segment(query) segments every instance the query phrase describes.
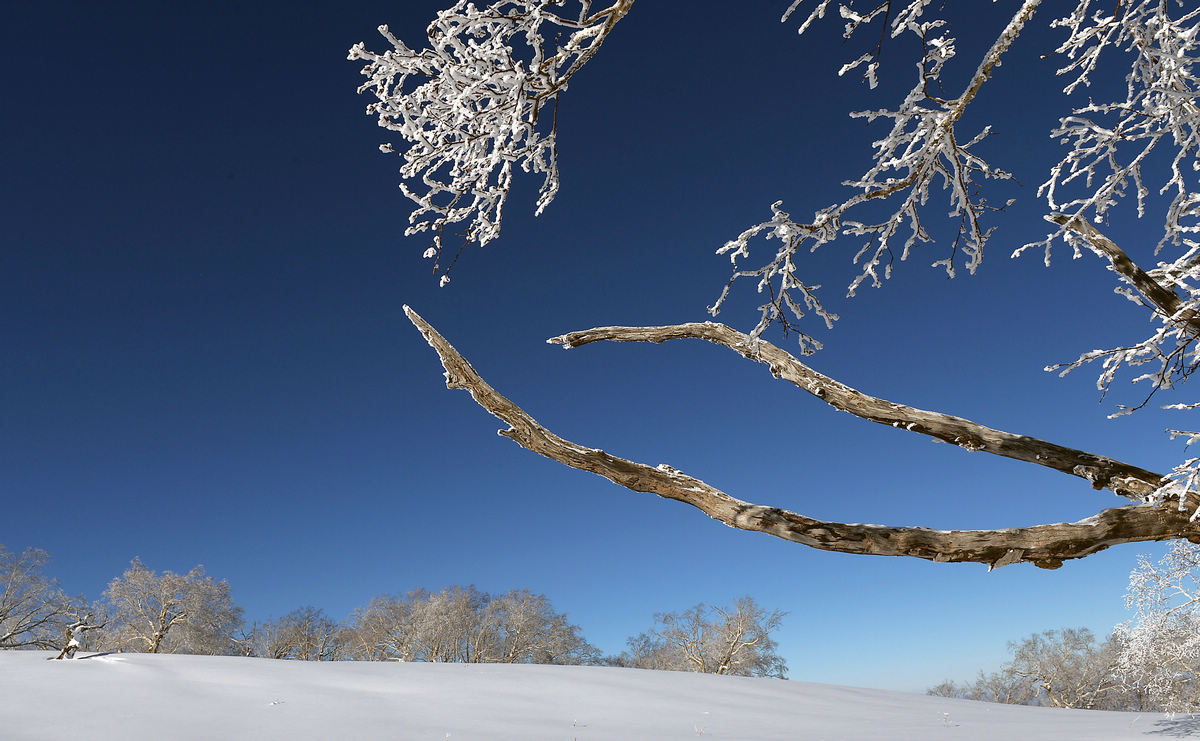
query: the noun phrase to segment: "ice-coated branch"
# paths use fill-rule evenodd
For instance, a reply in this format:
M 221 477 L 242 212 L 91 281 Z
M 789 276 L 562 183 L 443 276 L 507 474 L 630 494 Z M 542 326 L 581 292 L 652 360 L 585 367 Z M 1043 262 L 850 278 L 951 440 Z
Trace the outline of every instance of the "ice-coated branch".
M 1068 30 L 1069 36 L 1055 51 L 1065 61 L 1057 73 L 1068 78 L 1065 95 L 1090 85 L 1102 59 L 1127 63 L 1124 96 L 1103 104 L 1090 99 L 1063 118 L 1054 133 L 1069 149 L 1039 189 L 1052 212 L 1047 218 L 1059 228 L 1040 241 L 1024 245 L 1014 255 L 1032 247 L 1042 247 L 1048 265 L 1053 244 L 1065 241 L 1079 257 L 1084 246 L 1108 261 L 1123 283 L 1118 292 L 1155 313 L 1158 324 L 1151 336 L 1128 346 L 1085 353 L 1074 363 L 1050 368 L 1068 371 L 1088 361 L 1104 360 L 1097 386 L 1106 391 L 1120 368 L 1150 364 L 1152 370 L 1135 377 L 1134 381 L 1150 381 L 1151 391 L 1140 405 L 1120 408 L 1124 414 L 1144 406 L 1156 390 L 1173 386 L 1198 368 L 1195 342 L 1200 331 L 1200 241 L 1200 199 L 1195 172 L 1200 169 L 1200 78 L 1196 70 L 1200 54 L 1200 10 L 1183 3 L 1135 0 L 1110 8 L 1094 8 L 1091 0 L 1079 0 L 1071 14 L 1051 24 Z M 1139 219 L 1152 207 L 1165 205 L 1164 229 L 1153 250 L 1156 256 L 1173 247 L 1175 253 L 1148 270 L 1141 268 L 1094 225 L 1107 223 L 1117 206 L 1131 191 Z
M 1052 214 L 1045 218 L 1060 227 L 1061 234 L 1078 250 L 1082 244 L 1106 260 L 1125 285 L 1116 291 L 1153 311 L 1158 324 L 1155 332 L 1142 341 L 1129 346 L 1087 352 L 1072 362 L 1047 367 L 1065 374 L 1097 359 L 1103 363 L 1097 387 L 1106 391 L 1121 368 L 1148 365 L 1153 369 L 1136 377 L 1134 381 L 1150 381 L 1151 390 L 1142 403 L 1133 408 L 1121 406 L 1115 415 L 1128 414 L 1144 406 L 1159 389 L 1167 388 L 1188 377 L 1200 367 L 1200 358 L 1197 354 L 1197 342 L 1200 338 L 1200 295 L 1177 267 L 1161 264 L 1153 271 L 1145 271 L 1122 249 L 1093 225 L 1079 216 Z M 1172 404 L 1165 408 L 1188 410 L 1196 408 L 1197 404 Z
M 1103 57 L 1126 53 L 1129 63 L 1124 98 L 1102 104 L 1090 99 L 1063 118 L 1053 134 L 1071 147 L 1040 188 L 1051 210 L 1101 222 L 1132 186 L 1139 217 L 1144 217 L 1151 192 L 1144 169 L 1156 158 L 1169 157 L 1168 171 L 1157 194 L 1173 193 L 1156 254 L 1166 246 L 1187 244 L 1198 231 L 1196 181 L 1185 173 L 1196 168 L 1200 145 L 1200 79 L 1195 71 L 1200 52 L 1200 9 L 1186 9 L 1187 3 L 1173 3 L 1160 0 L 1135 0 L 1118 5 L 1118 13 L 1106 8 L 1091 11 L 1092 0 L 1080 0 L 1072 14 L 1055 21 L 1052 25 L 1069 29 L 1069 36 L 1055 52 L 1068 60 L 1057 74 L 1073 78 L 1064 89 L 1066 95 L 1092 83 L 1091 77 Z M 1049 248 L 1053 235 L 1039 244 Z
M 573 468 L 592 472 L 631 490 L 683 502 L 734 528 L 764 533 L 819 549 L 858 554 L 907 556 L 942 562 L 978 562 L 993 568 L 1026 561 L 1043 568 L 1057 568 L 1066 560 L 1084 557 L 1120 543 L 1164 540 L 1185 537 L 1200 540 L 1200 531 L 1173 507 L 1140 504 L 1108 509 L 1078 522 L 993 530 L 959 531 L 822 521 L 779 508 L 745 502 L 666 465 L 652 467 L 565 440 L 542 426 L 529 414 L 491 387 L 452 345 L 407 305 L 404 311 L 438 355 L 442 363 L 448 388 L 466 390 L 481 407 L 510 426 L 499 433 L 529 450 Z
M 728 255 L 734 265 L 733 276 L 709 311 L 718 314 L 738 278 L 756 278 L 759 293 L 769 293 L 769 300 L 760 307 L 760 321 L 750 334 L 756 339 L 774 321 L 787 322 L 787 314 L 799 319 L 810 309 L 830 323 L 833 319 L 812 293 L 815 289 L 796 274 L 796 258 L 802 248 L 811 252 L 841 237 L 865 237 L 853 261 L 862 268 L 847 289 L 851 297 L 866 280 L 876 287 L 890 276 L 894 259 L 907 260 L 914 245 L 933 241 L 922 220 L 929 203 L 931 187 L 939 184 L 948 194 L 950 218 L 957 221 L 957 235 L 947 256 L 932 263 L 954 278 L 958 259 L 971 274 L 980 265 L 991 228 L 983 225 L 984 215 L 995 209 L 979 191 L 984 179 L 1011 179 L 1011 174 L 992 166 L 973 150 L 991 134 L 990 126 L 963 140 L 955 127 L 1038 6 L 1041 0 L 1026 0 L 1001 31 L 959 96 L 946 100 L 930 92 L 939 89 L 943 68 L 955 55 L 955 39 L 948 35 L 942 20 L 920 21 L 926 1 L 916 0 L 896 15 L 891 27 L 893 35 L 908 31 L 920 38 L 923 53 L 916 67 L 917 81 L 897 109 L 861 111 L 850 115 L 868 120 L 891 119 L 892 125 L 888 135 L 874 142 L 873 166 L 859 178 L 842 183 L 856 191 L 850 198 L 817 211 L 809 223 L 795 222 L 775 204 L 773 218 L 744 231 L 717 251 Z M 751 240 L 761 235 L 781 242 L 767 264 L 747 270 L 740 262 L 750 259 Z M 862 25 L 888 15 L 881 4 L 861 15 L 855 12 L 851 3 L 840 6 L 847 37 Z M 821 2 L 801 27 L 802 32 L 827 10 L 828 2 Z M 804 355 L 820 347 L 808 334 L 799 333 Z M 870 203 L 884 204 L 881 218 L 871 218 L 863 208 Z M 870 53 L 842 67 L 842 74 L 868 60 Z M 867 65 L 867 78 L 874 88 L 876 59 Z M 784 19 L 796 9 L 798 2 L 790 7 Z
M 468 221 L 460 243 L 483 245 L 498 236 L 514 167 L 544 176 L 537 204 L 537 214 L 552 201 L 559 187 L 556 142 L 557 98 L 573 75 L 594 56 L 613 27 L 631 9 L 634 0 L 617 0 L 605 9 L 593 13 L 590 0 L 573 0 L 578 12 L 564 16 L 562 0 L 499 0 L 483 7 L 462 0 L 443 12 L 427 28 L 429 47 L 418 51 L 410 48 L 384 25 L 378 28 L 392 48 L 380 54 L 367 50 L 362 42 L 351 47 L 348 59 L 368 62 L 361 72 L 368 79 L 357 90 L 376 96 L 366 110 L 384 128 L 397 133 L 408 144 L 400 153 L 405 161 L 400 171 L 405 181 L 419 178 L 425 187 L 422 193 L 401 182 L 401 192 L 416 204 L 405 235 L 431 230 L 434 240 L 424 256 L 436 259 L 434 271 L 442 273 L 442 285 L 449 280 L 444 253 L 447 227 Z M 386 153 L 396 151 L 389 142 L 379 148 Z M 539 115 L 549 105 L 555 115 Z

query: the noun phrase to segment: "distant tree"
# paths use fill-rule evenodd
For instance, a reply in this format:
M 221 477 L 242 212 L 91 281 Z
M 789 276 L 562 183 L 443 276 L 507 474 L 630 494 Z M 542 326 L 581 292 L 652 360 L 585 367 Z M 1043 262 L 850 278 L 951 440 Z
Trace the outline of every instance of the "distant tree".
M 785 660 L 778 655 L 771 633 L 777 629 L 786 613 L 775 610 L 768 612 L 747 595 L 729 606 L 711 606 L 702 603 L 680 613 L 660 613 L 655 616 L 655 626 L 648 631 L 628 639 L 628 650 L 610 663 L 638 668 L 749 676 L 786 678 L 787 668 Z
M 1128 684 L 1145 695 L 1148 706 L 1153 709 L 1167 711 L 1200 711 L 1200 545 L 1179 541 L 1171 544 L 1163 558 L 1154 564 L 1145 556 L 1140 557 L 1138 567 L 1132 572 L 1126 598 L 1127 605 L 1136 610 L 1133 622 L 1118 627 L 1118 635 L 1122 642 L 1119 658 L 1119 669 Z
M 436 593 L 416 589 L 405 597 L 385 596 L 373 599 L 367 606 L 354 613 L 348 639 L 351 655 L 362 660 L 384 660 L 478 663 L 591 663 L 597 652 L 580 635 L 578 627 L 569 623 L 565 614 L 555 612 L 548 598 L 523 590 L 516 590 L 495 597 L 471 587 L 448 587 Z
M 593 664 L 598 656 L 597 650 L 584 640 L 578 627 L 568 622 L 566 613 L 557 613 L 545 595 L 534 594 L 528 590 L 513 590 L 494 599 L 491 604 L 493 619 L 498 626 L 496 660 L 505 663 L 568 664 Z
M 29 547 L 18 556 L 0 544 L 0 649 L 25 648 L 59 648 L 64 630 L 75 618 L 81 607 L 86 604 L 83 597 L 68 597 L 59 586 L 57 581 L 46 575 L 44 569 L 50 557 L 46 551 Z
M 417 660 L 435 662 L 481 663 L 493 658 L 490 650 L 498 627 L 490 620 L 489 596 L 472 586 L 464 587 L 454 586 L 435 593 L 427 593 L 415 602 L 413 609 L 416 624 L 415 647 Z
M 386 659 L 404 661 L 416 661 L 417 623 L 414 614 L 414 607 L 425 593 L 421 590 L 409 593 L 408 597 L 382 596 L 372 599 L 366 607 L 355 610 L 351 618 L 350 633 L 350 653 L 355 659 L 375 661 Z
M 242 609 L 233 603 L 228 583 L 205 575 L 203 566 L 197 566 L 182 576 L 167 570 L 160 575 L 149 569 L 136 557 L 122 576 L 112 580 L 104 594 L 110 616 L 109 625 L 104 634 L 105 648 L 153 653 L 238 654 L 234 634 L 242 623 Z
M 973 683 L 963 684 L 948 681 L 929 689 L 927 694 L 1009 704 L 1108 710 L 1139 709 L 1136 694 L 1128 691 L 1122 681 L 1117 669 L 1118 643 L 1113 639 L 1099 644 L 1091 631 L 1085 628 L 1068 628 L 1060 630 L 1048 630 L 1008 644 L 1012 658 L 996 672 L 980 674 Z
M 242 640 L 250 644 L 249 655 L 267 658 L 313 661 L 335 661 L 344 658 L 349 647 L 349 635 L 347 629 L 329 616 L 321 609 L 306 605 L 278 619 L 255 625 L 248 636 Z
M 1029 684 L 1009 671 L 1002 670 L 997 672 L 985 673 L 981 671 L 974 682 L 962 684 L 948 680 L 928 690 L 927 694 L 954 698 L 1006 704 L 1025 705 L 1037 704 L 1035 695 Z
M 1116 655 L 1111 641 L 1099 645 L 1091 631 L 1085 628 L 1050 630 L 1029 637 L 1018 643 L 1010 644 L 1013 657 L 1010 665 L 1012 673 L 1031 687 L 1035 695 L 1043 700 L 1042 704 L 1061 708 L 1113 709 L 1122 701 L 1120 681 L 1115 668 Z
M 1200 19 L 1192 3 L 1156 0 L 1056 3 L 1022 0 L 991 28 L 966 11 L 967 22 L 952 31 L 949 5 L 921 0 L 858 3 L 794 0 L 782 15 L 812 35 L 828 13 L 851 51 L 840 72 L 860 71 L 874 96 L 850 116 L 883 125 L 864 172 L 832 180 L 820 204 L 797 219 L 775 202 L 769 218 L 713 245 L 733 263 L 731 278 L 708 311 L 718 315 L 734 287 L 749 282 L 762 297 L 756 325 L 747 333 L 713 322 L 633 327 L 599 327 L 555 336 L 549 342 L 570 348 L 601 341 L 658 343 L 689 338 L 725 346 L 837 409 L 900 431 L 1054 470 L 1128 501 L 1077 522 L 975 531 L 830 522 L 742 500 L 671 467 L 646 465 L 559 437 L 490 386 L 446 339 L 412 310 L 405 311 L 441 358 L 448 387 L 466 389 L 483 408 L 510 426 L 501 433 L 534 452 L 629 488 L 690 504 L 731 527 L 768 534 L 824 550 L 1003 566 L 1023 562 L 1051 569 L 1120 543 L 1197 537 L 1193 521 L 1200 512 L 1200 458 L 1187 458 L 1166 475 L 1120 460 L 871 396 L 821 373 L 763 338 L 771 324 L 795 332 L 803 356 L 822 345 L 802 327 L 815 316 L 829 329 L 837 319 L 804 269 L 806 254 L 838 244 L 853 256 L 848 296 L 865 285 L 882 286 L 900 262 L 940 244 L 932 264 L 950 276 L 977 271 L 1014 177 L 987 152 L 995 121 L 979 126 L 975 101 L 988 97 L 1012 47 L 1028 41 L 1027 26 L 1062 30 L 1062 39 L 1043 50 L 1060 64 L 1064 96 L 1052 101 L 1060 121 L 1049 133 L 1065 149 L 1033 170 L 1049 228 L 1015 251 L 1097 256 L 1122 295 L 1153 322 L 1145 338 L 1114 337 L 1110 349 L 1090 350 L 1058 368 L 1064 373 L 1095 361 L 1105 391 L 1122 371 L 1150 388 L 1137 403 L 1118 407 L 1117 415 L 1141 409 L 1158 390 L 1176 388 L 1200 367 L 1200 191 L 1194 173 L 1200 166 Z M 365 62 L 360 92 L 372 96 L 366 111 L 398 141 L 380 148 L 403 157 L 401 190 L 414 202 L 407 233 L 431 236 L 426 252 L 442 285 L 463 247 L 495 240 L 516 168 L 544 177 L 535 209 L 543 210 L 558 192 L 558 100 L 577 71 L 590 62 L 620 21 L 635 16 L 634 0 L 617 0 L 595 9 L 589 0 L 459 0 L 429 24 L 427 47 L 413 50 L 382 25 L 384 52 L 355 44 L 349 58 Z M 1128 253 L 1109 236 L 1123 206 L 1136 219 L 1151 213 L 1162 220 Z M 956 36 L 961 30 L 983 49 L 963 65 Z M 881 58 L 903 59 L 908 79 L 879 74 Z M 993 111 L 1011 112 L 1022 102 L 992 100 Z M 461 224 L 461 245 L 447 244 L 447 229 Z M 1200 405 L 1186 400 L 1168 407 L 1193 411 Z M 1172 434 L 1200 440 L 1200 433 L 1176 430 Z

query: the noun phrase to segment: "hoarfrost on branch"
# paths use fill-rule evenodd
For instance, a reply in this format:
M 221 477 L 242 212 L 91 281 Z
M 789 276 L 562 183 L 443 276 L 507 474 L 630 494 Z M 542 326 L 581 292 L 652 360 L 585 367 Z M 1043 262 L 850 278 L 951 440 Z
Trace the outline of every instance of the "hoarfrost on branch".
M 1012 255 L 1040 246 L 1048 264 L 1053 246 L 1066 243 L 1076 258 L 1090 251 L 1118 277 L 1117 291 L 1156 319 L 1152 334 L 1139 342 L 1083 353 L 1075 361 L 1047 368 L 1065 373 L 1095 360 L 1102 367 L 1097 384 L 1103 393 L 1124 368 L 1151 389 L 1140 404 L 1117 410 L 1125 414 L 1146 405 L 1157 390 L 1173 388 L 1200 368 L 1200 81 L 1196 74 L 1200 10 L 1181 0 L 1075 0 L 1069 13 L 1045 22 L 1067 35 L 1050 56 L 1060 61 L 1066 114 L 1051 133 L 1066 149 L 1039 189 L 1053 230 Z M 983 186 L 1013 177 L 977 152 L 993 127 L 960 131 L 965 113 L 1040 8 L 1043 0 L 1025 0 L 1008 16 L 956 97 L 945 97 L 943 75 L 958 59 L 958 46 L 940 6 L 926 0 L 844 0 L 835 7 L 847 40 L 869 33 L 873 49 L 853 51 L 838 73 L 860 73 L 871 90 L 879 85 L 882 46 L 902 37 L 919 41 L 912 85 L 896 104 L 850 114 L 867 121 L 890 122 L 890 129 L 872 145 L 871 165 L 806 222 L 794 220 L 778 199 L 769 220 L 751 226 L 717 250 L 734 264 L 731 278 L 708 311 L 718 315 L 742 278 L 750 278 L 764 298 L 755 327 L 729 345 L 754 361 L 776 351 L 761 336 L 772 323 L 797 332 L 803 355 L 821 344 L 794 323 L 813 313 L 831 328 L 838 317 L 821 303 L 817 284 L 801 275 L 800 253 L 848 239 L 856 268 L 847 293 L 890 279 L 894 263 L 934 240 L 930 217 L 948 213 L 951 239 L 933 264 L 951 276 L 977 270 L 994 227 L 986 219 L 1012 201 L 989 201 Z M 425 255 L 442 259 L 445 226 L 469 220 L 463 243 L 486 243 L 497 236 L 514 164 L 545 176 L 537 210 L 545 207 L 558 188 L 554 122 L 538 118 L 633 4 L 622 0 L 597 13 L 583 0 L 576 15 L 562 15 L 551 0 L 506 0 L 481 8 L 461 1 L 429 26 L 430 48 L 416 53 L 385 30 L 394 50 L 378 55 L 357 44 L 350 57 L 367 60 L 365 90 L 378 96 L 368 111 L 408 141 L 402 175 L 426 183 L 423 195 L 401 186 L 415 203 L 408 234 L 431 230 L 435 241 Z M 845 411 L 974 450 L 1050 465 L 1140 502 L 1069 525 L 959 533 L 817 522 L 783 510 L 748 505 L 670 468 L 654 469 L 566 443 L 535 423 L 471 372 L 456 378 L 450 369 L 465 360 L 432 339 L 437 333 L 414 318 L 443 358 L 450 386 L 467 388 L 485 408 L 504 419 L 524 419 L 531 438 L 505 431 L 524 446 L 564 463 L 603 474 L 627 487 L 685 501 L 736 527 L 759 530 L 827 549 L 1004 565 L 1025 560 L 1051 567 L 1122 542 L 1184 538 L 1200 542 L 1194 523 L 1200 494 L 1200 458 L 1190 458 L 1166 476 L 1032 438 L 1008 435 L 960 418 L 911 410 L 899 419 L 875 412 L 872 402 L 826 378 L 809 390 L 827 401 L 845 394 Z M 734 332 L 725 326 L 708 324 L 594 329 L 563 335 L 566 346 L 601 339 L 651 342 Z M 1126 245 L 1137 255 L 1152 252 L 1158 263 L 1145 269 L 1104 232 L 1122 204 L 1139 219 L 1162 208 L 1164 229 L 1153 245 Z M 794 0 L 781 18 L 802 17 L 797 31 L 810 34 L 833 9 L 833 0 Z M 547 23 L 567 39 L 550 51 L 544 41 Z M 769 362 L 775 375 L 798 366 L 794 359 Z M 1083 95 L 1103 79 L 1095 94 L 1114 98 L 1103 102 Z M 1200 403 L 1175 403 L 1167 408 L 1193 411 Z M 1200 433 L 1171 431 L 1195 441 Z
M 514 167 L 544 176 L 537 202 L 537 214 L 553 200 L 559 187 L 556 141 L 558 95 L 566 90 L 569 79 L 594 55 L 615 24 L 627 13 L 634 0 L 622 0 L 593 13 L 590 0 L 578 0 L 575 15 L 561 15 L 561 0 L 503 0 L 481 7 L 463 0 L 439 14 L 427 29 L 429 47 L 414 51 L 384 25 L 378 29 L 392 49 L 379 53 L 369 51 L 363 42 L 351 47 L 348 59 L 368 62 L 361 72 L 367 79 L 357 91 L 376 96 L 366 110 L 384 128 L 397 133 L 408 144 L 400 153 L 404 161 L 400 171 L 406 181 L 420 178 L 425 189 L 416 190 L 403 181 L 399 188 L 415 205 L 405 235 L 432 231 L 432 243 L 423 256 L 435 259 L 434 273 L 441 272 L 440 285 L 448 283 L 447 271 L 462 248 L 471 243 L 485 244 L 498 236 Z M 467 221 L 457 252 L 446 260 L 446 227 Z M 386 153 L 397 151 L 387 142 L 379 148 Z

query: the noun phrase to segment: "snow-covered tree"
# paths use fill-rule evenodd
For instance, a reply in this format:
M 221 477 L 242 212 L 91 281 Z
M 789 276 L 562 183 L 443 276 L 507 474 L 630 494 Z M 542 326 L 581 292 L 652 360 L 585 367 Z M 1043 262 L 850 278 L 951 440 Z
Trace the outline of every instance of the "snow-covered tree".
M 1117 629 L 1123 645 L 1119 657 L 1119 668 L 1126 682 L 1146 695 L 1151 708 L 1168 711 L 1194 711 L 1200 708 L 1200 546 L 1176 540 L 1157 564 L 1143 556 L 1132 573 L 1126 599 L 1127 606 L 1135 609 L 1135 620 Z
M 918 435 L 1052 469 L 1132 501 L 1078 522 L 982 531 L 953 531 L 830 522 L 736 498 L 671 467 L 644 465 L 560 438 L 490 386 L 436 330 L 410 309 L 408 315 L 441 357 L 449 387 L 467 389 L 479 404 L 509 425 L 502 433 L 534 452 L 640 491 L 684 502 L 733 527 L 759 531 L 821 549 L 1001 566 L 1026 561 L 1048 569 L 1120 543 L 1200 537 L 1200 458 L 1189 459 L 1165 474 L 1097 454 L 867 395 L 813 369 L 762 336 L 773 323 L 796 332 L 802 356 L 818 350 L 821 344 L 803 328 L 812 314 L 831 328 L 838 317 L 825 308 L 801 258 L 807 252 L 845 244 L 854 260 L 847 293 L 890 279 L 895 263 L 934 247 L 933 265 L 951 277 L 980 268 L 997 213 L 1008 201 L 996 187 L 1013 176 L 982 149 L 997 122 L 972 129 L 967 116 L 1015 43 L 1030 43 L 1030 24 L 1048 26 L 1063 39 L 1044 51 L 1057 60 L 1064 88 L 1059 126 L 1049 133 L 1065 146 L 1060 160 L 1046 163 L 1039 192 L 1050 231 L 1014 253 L 1041 250 L 1047 263 L 1057 251 L 1098 257 L 1117 279 L 1116 290 L 1154 321 L 1145 339 L 1083 354 L 1061 372 L 1098 362 L 1103 391 L 1126 369 L 1150 389 L 1139 404 L 1118 408 L 1121 415 L 1147 403 L 1155 391 L 1176 386 L 1200 367 L 1200 218 L 1200 79 L 1200 8 L 1173 0 L 1080 0 L 1060 4 L 1023 0 L 993 29 L 976 22 L 952 29 L 945 5 L 921 0 L 794 0 L 782 15 L 805 35 L 826 32 L 825 16 L 838 15 L 850 54 L 840 73 L 862 73 L 869 94 L 891 97 L 851 116 L 886 124 L 866 171 L 842 181 L 842 195 L 796 219 L 776 201 L 767 220 L 749 227 L 717 249 L 733 263 L 732 277 L 709 310 L 715 316 L 745 278 L 766 298 L 749 333 L 711 322 L 649 327 L 600 327 L 550 338 L 568 349 L 603 340 L 649 342 L 691 338 L 725 346 L 841 411 Z M 545 176 L 536 209 L 545 209 L 558 190 L 553 103 L 620 21 L 637 15 L 630 0 L 596 10 L 588 0 L 501 0 L 479 5 L 461 0 L 430 24 L 426 49 L 413 50 L 381 27 L 390 48 L 377 54 L 358 43 L 349 56 L 366 61 L 362 91 L 376 96 L 367 111 L 397 136 L 405 181 L 421 180 L 425 191 L 403 190 L 417 204 L 408 233 L 434 232 L 426 257 L 437 258 L 443 286 L 448 279 L 444 227 L 467 221 L 462 246 L 496 239 L 515 166 Z M 911 80 L 895 92 L 880 76 L 884 45 L 914 50 Z M 1147 244 L 1120 246 L 1110 236 L 1113 219 L 1162 217 Z M 982 55 L 963 61 L 955 33 L 986 34 Z M 1170 407 L 1190 411 L 1200 403 L 1181 402 Z M 1194 442 L 1200 433 L 1174 430 Z
M 314 661 L 334 661 L 343 659 L 348 650 L 350 637 L 348 630 L 326 614 L 322 609 L 311 606 L 296 609 L 280 618 L 254 625 L 247 636 L 240 641 L 245 647 L 247 655 L 266 658 Z
M 217 655 L 236 653 L 234 634 L 242 624 L 242 609 L 233 603 L 229 583 L 206 576 L 201 565 L 182 575 L 167 571 L 157 575 L 136 558 L 124 573 L 110 582 L 104 594 L 110 618 L 104 633 L 104 647 L 110 649 L 155 653 L 183 653 Z
M 771 635 L 779 626 L 785 614 L 777 610 L 767 611 L 747 596 L 728 606 L 707 605 L 702 603 L 680 613 L 662 613 L 655 615 L 655 626 L 648 631 L 628 639 L 628 650 L 613 663 L 638 668 L 747 676 L 786 678 L 786 661 L 776 653 L 777 646 Z
M 0 649 L 23 648 L 59 648 L 65 628 L 74 621 L 76 614 L 86 603 L 82 597 L 68 597 L 55 581 L 44 570 L 50 555 L 42 549 L 29 548 L 19 554 L 13 553 L 0 544 Z
M 1113 704 L 1120 696 L 1120 685 L 1113 665 L 1115 656 L 1111 643 L 1098 644 L 1091 630 L 1066 628 L 1061 630 L 1050 630 L 1035 634 L 1018 643 L 1010 644 L 1013 657 L 1007 669 L 1028 685 L 1041 704 L 1054 707 L 1094 709 L 1115 709 Z
M 1117 660 L 1122 645 L 1118 637 L 1099 643 L 1092 632 L 1085 628 L 1067 628 L 1034 634 L 1018 642 L 1008 643 L 1012 658 L 996 672 L 980 674 L 973 683 L 945 682 L 929 690 L 928 694 L 998 703 L 1106 710 L 1143 710 L 1138 693 L 1127 688 L 1118 673 Z
M 436 593 L 416 589 L 404 597 L 384 596 L 376 598 L 354 614 L 350 628 L 351 656 L 361 660 L 386 660 L 476 663 L 536 663 L 571 664 L 592 663 L 596 650 L 582 638 L 578 627 L 570 623 L 565 614 L 556 612 L 548 599 L 525 590 L 515 590 L 499 595 L 484 594 L 474 587 L 450 587 Z

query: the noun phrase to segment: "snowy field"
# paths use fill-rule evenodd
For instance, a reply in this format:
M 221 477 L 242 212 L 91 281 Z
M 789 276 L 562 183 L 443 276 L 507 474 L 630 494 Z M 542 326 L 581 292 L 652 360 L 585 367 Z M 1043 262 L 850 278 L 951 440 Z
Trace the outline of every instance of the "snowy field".
M 409 741 L 469 741 L 474 739 L 582 741 L 665 741 L 677 739 L 808 740 L 968 739 L 972 741 L 1054 741 L 1200 737 L 1200 716 L 1093 712 L 997 705 L 901 693 L 775 680 L 608 668 L 517 665 L 286 662 L 250 658 L 101 653 L 72 661 L 46 661 L 47 652 L 0 651 L 0 737 L 6 741 L 185 739 L 381 739 Z

